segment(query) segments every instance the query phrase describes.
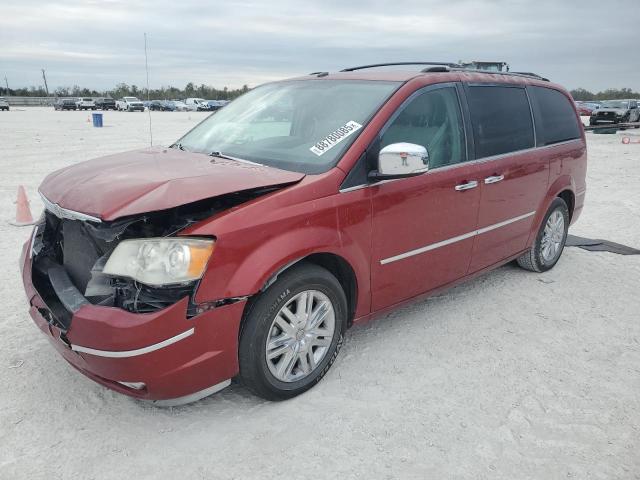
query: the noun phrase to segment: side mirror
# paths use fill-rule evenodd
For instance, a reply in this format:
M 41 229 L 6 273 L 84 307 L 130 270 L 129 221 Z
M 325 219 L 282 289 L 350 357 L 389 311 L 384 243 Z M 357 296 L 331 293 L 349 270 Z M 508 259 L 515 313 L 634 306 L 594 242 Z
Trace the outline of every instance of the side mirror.
M 379 180 L 410 177 L 419 175 L 428 171 L 428 162 L 429 156 L 426 148 L 420 145 L 408 143 L 395 143 L 387 146 L 380 150 L 378 158 L 378 170 L 370 172 L 369 178 Z

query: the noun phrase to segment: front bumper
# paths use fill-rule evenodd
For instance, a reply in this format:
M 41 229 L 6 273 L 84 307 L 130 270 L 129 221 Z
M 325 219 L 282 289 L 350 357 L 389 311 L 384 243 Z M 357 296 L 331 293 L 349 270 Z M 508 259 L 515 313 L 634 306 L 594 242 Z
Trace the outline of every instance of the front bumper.
M 590 122 L 596 124 L 594 123 L 615 124 L 620 123 L 624 121 L 624 117 L 616 115 L 592 115 L 590 118 Z
M 100 384 L 124 394 L 141 399 L 169 401 L 173 399 L 189 401 L 197 400 L 199 393 L 213 393 L 217 386 L 227 386 L 228 380 L 238 374 L 238 334 L 245 301 L 241 301 L 205 311 L 191 318 L 186 319 L 187 297 L 166 308 L 153 313 L 135 314 L 118 308 L 84 304 L 74 312 L 69 330 L 65 332 L 47 320 L 51 311 L 33 285 L 31 275 L 32 262 L 30 256 L 31 240 L 24 245 L 20 262 L 25 290 L 30 304 L 30 314 L 36 324 L 56 350 L 75 368 L 88 377 Z M 145 384 L 141 389 L 118 383 Z

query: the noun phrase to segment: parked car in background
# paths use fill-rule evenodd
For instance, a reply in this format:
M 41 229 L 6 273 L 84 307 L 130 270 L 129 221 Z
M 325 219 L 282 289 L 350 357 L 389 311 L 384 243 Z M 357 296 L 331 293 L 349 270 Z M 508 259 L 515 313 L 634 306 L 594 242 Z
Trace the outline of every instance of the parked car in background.
M 191 107 L 198 111 L 206 111 L 210 110 L 210 109 L 209 105 L 205 99 L 199 98 L 188 98 L 184 101 L 186 105 Z
M 54 110 L 76 110 L 77 106 L 76 107 L 76 102 L 77 100 L 73 98 L 58 98 L 54 103 Z
M 593 101 L 591 102 L 582 102 L 582 104 L 586 106 L 592 110 L 592 111 L 597 109 L 600 107 L 600 103 L 598 102 Z
M 175 107 L 171 101 L 163 100 L 152 100 L 149 105 L 149 109 L 153 111 L 174 111 Z
M 172 105 L 174 109 L 174 111 L 194 111 L 193 107 L 186 105 L 183 101 L 179 100 L 171 100 Z
M 606 100 L 601 103 L 599 108 L 592 113 L 589 121 L 590 125 L 626 123 L 631 122 L 636 122 L 640 121 L 640 109 L 636 100 Z
M 213 111 L 218 110 L 228 104 L 230 102 L 227 100 L 208 100 L 207 102 L 209 106 L 209 109 Z
M 149 110 L 154 111 L 159 111 L 163 110 L 161 104 L 161 100 L 152 100 L 148 103 L 147 107 Z
M 585 204 L 587 159 L 585 135 L 571 97 L 565 88 L 532 76 L 471 72 L 364 71 L 362 66 L 336 74 L 315 75 L 258 86 L 194 127 L 170 148 L 143 149 L 72 165 L 48 176 L 39 188 L 46 210 L 23 249 L 20 263 L 30 313 L 36 325 L 65 359 L 93 381 L 130 396 L 173 404 L 191 402 L 224 388 L 236 376 L 255 393 L 269 399 L 289 399 L 315 386 L 337 358 L 347 328 L 515 260 L 522 268 L 539 273 L 553 269 L 562 254 L 569 225 L 577 220 Z
M 165 111 L 174 111 L 177 109 L 176 108 L 173 101 L 167 100 L 162 100 L 162 104 Z
M 81 98 L 78 98 L 76 102 L 76 109 L 79 110 L 91 110 L 95 109 L 95 103 L 93 99 L 89 97 L 85 97 Z
M 588 103 L 584 102 L 575 102 L 576 108 L 580 116 L 590 116 L 597 107 L 597 104 Z
M 107 110 L 116 110 L 116 102 L 114 99 L 110 98 L 96 98 L 95 103 L 96 109 Z
M 117 110 L 124 111 L 144 111 L 145 108 L 143 102 L 136 97 L 124 97 L 121 99 L 116 101 L 116 106 Z
M 10 107 L 8 102 L 4 97 L 0 97 L 0 110 L 2 110 L 9 111 Z

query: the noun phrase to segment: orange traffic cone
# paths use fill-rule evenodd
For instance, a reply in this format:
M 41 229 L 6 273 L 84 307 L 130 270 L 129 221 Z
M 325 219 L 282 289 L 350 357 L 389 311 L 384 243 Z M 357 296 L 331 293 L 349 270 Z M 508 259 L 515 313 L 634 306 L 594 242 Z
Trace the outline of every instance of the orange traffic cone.
M 18 191 L 16 205 L 16 220 L 9 223 L 15 226 L 23 226 L 32 225 L 35 223 L 30 210 L 29 203 L 24 187 L 21 184 L 18 188 Z

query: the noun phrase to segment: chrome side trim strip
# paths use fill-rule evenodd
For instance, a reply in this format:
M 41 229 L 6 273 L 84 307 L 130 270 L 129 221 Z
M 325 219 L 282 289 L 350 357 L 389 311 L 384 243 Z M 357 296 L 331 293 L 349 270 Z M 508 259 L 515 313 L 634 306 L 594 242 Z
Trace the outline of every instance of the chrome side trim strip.
M 339 190 L 339 193 L 345 193 L 361 189 L 366 188 L 370 185 L 368 184 L 362 184 L 358 185 L 342 189 Z
M 586 194 L 586 189 L 576 193 L 576 197 L 582 196 Z
M 413 256 L 417 255 L 448 245 L 497 229 L 532 216 L 537 212 L 533 211 L 489 226 L 435 243 L 413 250 L 388 258 L 380 260 L 380 264 L 384 265 Z
M 65 219 L 87 221 L 101 223 L 101 219 L 84 213 L 78 212 L 61 207 L 57 204 L 52 202 L 45 197 L 39 190 L 38 192 L 46 209 L 54 215 L 61 219 Z
M 153 400 L 151 401 L 145 400 L 158 407 L 170 407 L 183 405 L 194 402 L 218 392 L 227 387 L 231 384 L 231 380 L 229 379 L 198 392 L 181 397 L 163 400 Z
M 391 257 L 381 260 L 379 264 L 383 265 L 407 258 L 413 256 L 448 245 L 454 243 L 470 238 L 476 235 L 477 230 L 471 232 L 432 244 L 413 250 Z
M 142 355 L 148 353 L 158 350 L 175 343 L 194 334 L 195 328 L 193 328 L 161 342 L 138 349 L 126 351 L 113 351 L 99 350 L 72 344 L 71 349 L 76 352 L 85 353 L 97 356 L 112 358 L 125 358 Z
M 528 213 L 527 213 L 489 226 L 476 230 L 476 233 L 479 235 L 491 231 L 516 222 L 527 218 L 534 215 L 537 212 L 533 211 Z

